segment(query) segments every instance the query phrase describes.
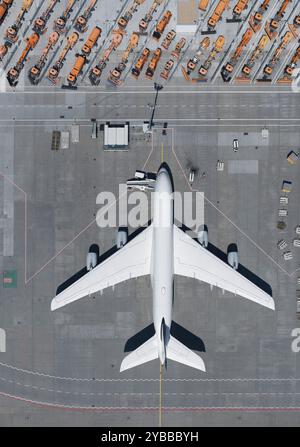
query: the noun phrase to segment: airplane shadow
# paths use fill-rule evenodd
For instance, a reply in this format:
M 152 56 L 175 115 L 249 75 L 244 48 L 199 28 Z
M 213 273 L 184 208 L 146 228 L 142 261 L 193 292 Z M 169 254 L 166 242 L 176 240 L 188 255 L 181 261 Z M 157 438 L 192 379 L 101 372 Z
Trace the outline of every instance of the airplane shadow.
M 58 286 L 56 291 L 56 295 L 60 293 L 70 286 L 78 280 L 88 273 L 86 266 L 78 271 Z M 116 252 L 118 251 L 117 245 L 115 245 L 101 255 L 99 257 L 99 245 L 95 243 L 90 246 L 89 251 L 96 253 L 97 259 L 97 266 L 103 262 Z M 145 226 L 146 227 L 141 227 L 136 230 L 128 236 L 128 242 L 129 242 L 149 226 L 152 220 L 149 220 Z
M 192 350 L 200 352 L 206 352 L 205 345 L 202 339 L 189 331 L 174 321 L 172 321 L 171 326 L 170 332 L 172 336 L 173 336 L 187 347 Z M 136 349 L 140 346 L 155 334 L 154 324 L 152 323 L 146 327 L 130 338 L 127 341 L 124 348 L 124 352 L 130 352 Z
M 237 271 L 243 276 L 256 285 L 272 297 L 272 289 L 270 285 L 261 278 L 240 263 L 239 263 Z M 207 249 L 213 254 L 225 263 L 227 264 L 227 254 L 210 242 L 209 241 Z M 188 232 L 193 232 L 192 230 L 183 224 L 182 223 L 181 229 L 185 232 L 190 231 Z M 228 248 L 229 252 L 235 244 L 229 244 Z M 195 237 L 194 240 L 198 243 L 197 239 Z M 204 229 L 207 229 L 206 224 Z

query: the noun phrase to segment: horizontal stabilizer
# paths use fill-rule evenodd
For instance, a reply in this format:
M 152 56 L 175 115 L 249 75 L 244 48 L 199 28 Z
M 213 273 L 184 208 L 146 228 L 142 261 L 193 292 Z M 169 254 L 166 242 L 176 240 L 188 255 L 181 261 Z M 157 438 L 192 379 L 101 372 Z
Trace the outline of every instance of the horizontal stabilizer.
M 133 351 L 139 347 L 144 343 L 151 338 L 152 338 L 155 333 L 154 323 L 152 323 L 128 339 L 126 343 L 124 348 L 124 352 L 129 352 Z
M 157 337 L 155 334 L 154 336 L 144 343 L 138 348 L 126 356 L 123 360 L 121 364 L 120 371 L 123 371 L 134 367 L 158 358 L 158 354 Z
M 196 354 L 184 345 L 171 335 L 166 350 L 167 359 L 170 359 L 179 363 L 181 363 L 205 372 L 206 371 L 204 363 L 200 356 Z
M 201 352 L 205 352 L 206 350 L 204 342 L 202 339 L 191 332 L 174 321 L 172 321 L 171 326 L 170 332 L 172 336 L 183 344 L 190 349 L 196 351 Z

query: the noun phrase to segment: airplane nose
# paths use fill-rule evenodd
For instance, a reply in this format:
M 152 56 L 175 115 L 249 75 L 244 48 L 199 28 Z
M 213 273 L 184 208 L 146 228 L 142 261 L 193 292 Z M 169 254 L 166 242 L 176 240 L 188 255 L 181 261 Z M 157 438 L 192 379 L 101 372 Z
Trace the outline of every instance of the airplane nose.
M 169 176 L 169 171 L 168 166 L 166 162 L 165 162 L 161 163 L 161 164 L 158 170 L 158 174 L 163 173 L 167 173 Z

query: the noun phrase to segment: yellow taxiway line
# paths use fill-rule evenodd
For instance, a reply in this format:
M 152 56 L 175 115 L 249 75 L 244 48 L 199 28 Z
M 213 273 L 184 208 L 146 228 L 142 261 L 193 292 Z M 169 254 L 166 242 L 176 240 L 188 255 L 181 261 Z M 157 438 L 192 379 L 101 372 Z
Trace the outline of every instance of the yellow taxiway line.
M 159 390 L 159 427 L 162 427 L 162 417 L 163 399 L 163 364 L 162 366 L 160 362 L 160 373 Z

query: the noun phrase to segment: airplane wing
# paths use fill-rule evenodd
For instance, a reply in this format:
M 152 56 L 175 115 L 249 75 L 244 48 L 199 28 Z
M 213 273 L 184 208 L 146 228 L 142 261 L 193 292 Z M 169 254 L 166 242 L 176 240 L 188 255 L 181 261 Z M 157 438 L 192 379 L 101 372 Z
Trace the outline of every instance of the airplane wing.
M 54 297 L 51 303 L 51 311 L 55 310 L 81 298 L 130 279 L 145 275 L 150 274 L 151 253 L 153 226 L 151 225 L 111 256 L 70 286 Z
M 271 296 L 266 293 L 231 267 L 218 258 L 174 225 L 174 273 L 179 275 L 197 279 L 218 287 L 255 302 L 273 310 L 275 309 L 274 301 Z

